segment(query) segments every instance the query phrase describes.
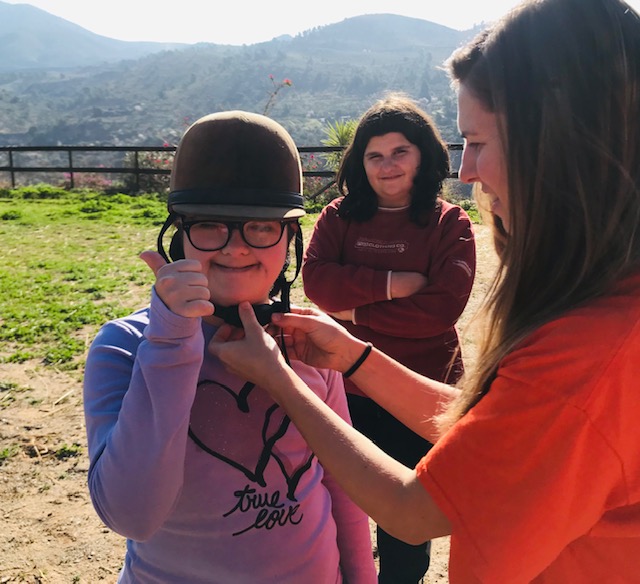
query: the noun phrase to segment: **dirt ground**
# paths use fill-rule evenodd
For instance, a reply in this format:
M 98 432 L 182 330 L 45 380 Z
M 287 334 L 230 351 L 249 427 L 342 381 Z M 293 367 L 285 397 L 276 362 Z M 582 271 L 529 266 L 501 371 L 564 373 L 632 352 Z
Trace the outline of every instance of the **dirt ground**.
M 88 462 L 82 404 L 81 373 L 66 373 L 31 362 L 20 364 L 0 364 L 0 567 L 0 584 L 23 582 L 60 584 L 79 583 L 115 582 L 124 556 L 125 540 L 102 525 L 92 507 L 86 484 Z M 478 228 L 479 265 L 483 266 L 482 276 L 476 280 L 473 296 L 465 315 L 473 313 L 485 290 L 490 268 L 495 260 L 486 247 L 487 232 Z M 431 566 L 424 584 L 447 584 L 448 537 L 434 540 Z M 467 357 L 473 357 L 473 342 L 463 334 L 464 343 L 468 344 Z
M 75 584 L 104 582 L 114 584 L 124 556 L 125 540 L 104 526 L 93 510 L 86 485 L 88 462 L 81 396 L 81 383 L 78 377 L 33 365 L 0 364 L 0 382 L 3 387 L 16 387 L 0 391 L 0 450 L 17 447 L 12 456 L 0 466 L 0 583 Z M 447 583 L 448 538 L 441 538 L 434 543 L 432 564 L 426 582 L 430 584 Z

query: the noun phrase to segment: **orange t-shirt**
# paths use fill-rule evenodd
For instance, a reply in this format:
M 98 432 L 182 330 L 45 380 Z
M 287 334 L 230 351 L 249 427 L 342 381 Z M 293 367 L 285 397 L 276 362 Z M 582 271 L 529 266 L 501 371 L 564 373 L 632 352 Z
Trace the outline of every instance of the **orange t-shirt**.
M 419 479 L 452 524 L 450 567 L 450 584 L 487 583 L 628 584 L 640 581 L 640 274 L 621 282 L 613 292 L 540 327 L 503 360 L 488 394 L 444 436 L 416 467 Z

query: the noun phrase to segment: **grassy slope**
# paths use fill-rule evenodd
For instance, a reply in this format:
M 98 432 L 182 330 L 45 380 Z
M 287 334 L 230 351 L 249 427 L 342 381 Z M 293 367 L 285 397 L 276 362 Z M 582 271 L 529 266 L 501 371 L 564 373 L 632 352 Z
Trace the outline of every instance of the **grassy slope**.
M 92 338 L 99 326 L 109 319 L 124 315 L 146 303 L 153 276 L 138 256 L 141 251 L 155 248 L 157 234 L 166 216 L 166 204 L 155 197 L 130 197 L 125 195 L 67 194 L 55 199 L 59 191 L 52 189 L 45 198 L 0 197 L 0 244 L 4 259 L 0 268 L 0 295 L 2 302 L 0 337 L 0 358 L 6 361 L 19 362 L 35 358 L 63 369 L 81 368 L 88 339 Z M 315 217 L 311 215 L 304 219 L 303 227 L 307 236 Z M 294 288 L 294 300 L 303 301 L 299 279 Z
M 157 234 L 166 216 L 166 204 L 156 196 L 103 195 L 90 192 L 71 193 L 55 188 L 42 186 L 3 192 L 0 198 L 0 245 L 4 259 L 0 268 L 0 296 L 3 302 L 0 317 L 0 360 L 14 362 L 38 359 L 62 369 L 81 369 L 87 345 L 101 324 L 112 318 L 125 315 L 146 303 L 153 276 L 138 256 L 141 251 L 155 247 Z M 316 215 L 310 213 L 302 221 L 305 240 L 309 237 Z M 293 288 L 293 300 L 298 303 L 306 302 L 299 277 Z M 488 269 L 479 278 L 478 290 L 485 291 Z M 482 263 L 492 264 L 483 258 Z

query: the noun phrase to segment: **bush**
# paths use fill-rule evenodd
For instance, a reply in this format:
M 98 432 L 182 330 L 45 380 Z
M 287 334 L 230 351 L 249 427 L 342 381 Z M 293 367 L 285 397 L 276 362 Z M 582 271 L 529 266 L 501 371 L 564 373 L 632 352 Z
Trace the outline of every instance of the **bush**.
M 127 174 L 124 179 L 123 188 L 125 192 L 130 194 L 142 192 L 164 194 L 168 193 L 170 178 L 169 174 L 143 174 L 137 175 L 131 174 Z M 142 169 L 157 169 L 170 171 L 173 163 L 174 153 L 170 151 L 154 151 L 150 152 L 137 152 L 138 166 Z M 136 152 L 129 152 L 125 157 L 125 166 L 135 168 Z
M 39 184 L 21 187 L 12 190 L 15 197 L 25 199 L 61 199 L 68 196 L 68 192 L 66 189 L 48 184 L 40 183 Z
M 80 212 L 85 213 L 91 214 L 96 213 L 101 213 L 109 210 L 113 207 L 105 199 L 101 198 L 96 198 L 87 201 L 79 208 Z

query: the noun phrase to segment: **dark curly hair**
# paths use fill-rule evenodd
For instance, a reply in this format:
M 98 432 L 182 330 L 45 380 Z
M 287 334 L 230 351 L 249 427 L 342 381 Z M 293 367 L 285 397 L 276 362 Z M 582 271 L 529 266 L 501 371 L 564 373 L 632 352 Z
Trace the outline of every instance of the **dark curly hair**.
M 365 150 L 371 138 L 393 132 L 403 133 L 406 139 L 419 148 L 421 156 L 421 163 L 413 185 L 409 212 L 411 220 L 418 224 L 423 224 L 428 213 L 435 208 L 437 198 L 442 189 L 442 185 L 449 173 L 450 165 L 448 148 L 430 116 L 419 107 L 415 101 L 403 93 L 393 92 L 371 106 L 360 119 L 353 138 L 344 153 L 337 175 L 338 190 L 344 197 L 338 212 L 339 217 L 362 222 L 372 218 L 378 210 L 377 196 L 367 178 L 363 163 Z

